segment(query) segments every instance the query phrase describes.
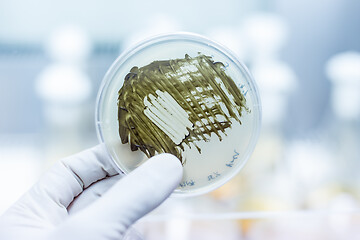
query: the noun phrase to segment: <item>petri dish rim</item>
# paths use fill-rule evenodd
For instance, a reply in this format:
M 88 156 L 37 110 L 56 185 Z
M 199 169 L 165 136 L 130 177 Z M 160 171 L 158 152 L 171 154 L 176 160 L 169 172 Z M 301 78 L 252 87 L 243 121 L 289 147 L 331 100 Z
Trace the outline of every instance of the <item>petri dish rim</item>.
M 253 103 L 252 105 L 255 116 L 254 119 L 254 128 L 247 148 L 242 158 L 244 160 L 234 170 L 229 172 L 226 176 L 209 185 L 200 187 L 195 190 L 182 190 L 176 189 L 171 196 L 182 197 L 201 195 L 216 189 L 222 186 L 240 172 L 248 161 L 255 148 L 258 138 L 260 134 L 262 114 L 261 107 L 261 100 L 258 91 L 257 85 L 247 67 L 243 63 L 239 61 L 235 54 L 224 46 L 198 34 L 187 32 L 176 32 L 166 34 L 156 35 L 139 42 L 126 50 L 121 54 L 120 54 L 109 68 L 103 78 L 97 95 L 95 113 L 95 118 L 97 137 L 101 143 L 106 143 L 101 128 L 102 121 L 101 116 L 101 109 L 104 99 L 104 94 L 121 65 L 125 63 L 130 58 L 135 54 L 146 48 L 156 44 L 166 43 L 174 41 L 186 41 L 204 45 L 212 49 L 221 53 L 237 66 L 245 78 L 246 82 L 252 90 L 253 94 L 250 95 Z M 115 169 L 124 174 L 128 174 L 117 162 L 109 152 L 108 153 L 112 161 L 111 162 Z M 104 148 L 108 151 L 107 147 Z

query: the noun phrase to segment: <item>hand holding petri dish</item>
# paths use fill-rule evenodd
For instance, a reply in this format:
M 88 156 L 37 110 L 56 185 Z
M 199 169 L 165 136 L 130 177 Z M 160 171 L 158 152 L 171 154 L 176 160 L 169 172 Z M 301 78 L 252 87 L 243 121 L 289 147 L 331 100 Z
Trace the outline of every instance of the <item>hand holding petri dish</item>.
M 126 175 L 151 157 L 160 153 L 171 153 L 179 158 L 184 168 L 183 180 L 173 194 L 186 196 L 202 194 L 213 190 L 227 182 L 241 170 L 255 148 L 260 129 L 261 115 L 260 100 L 255 83 L 245 66 L 239 62 L 229 50 L 202 36 L 189 33 L 175 33 L 153 37 L 140 43 L 120 56 L 110 68 L 105 76 L 99 91 L 96 113 L 96 121 L 99 140 L 105 144 L 117 168 Z

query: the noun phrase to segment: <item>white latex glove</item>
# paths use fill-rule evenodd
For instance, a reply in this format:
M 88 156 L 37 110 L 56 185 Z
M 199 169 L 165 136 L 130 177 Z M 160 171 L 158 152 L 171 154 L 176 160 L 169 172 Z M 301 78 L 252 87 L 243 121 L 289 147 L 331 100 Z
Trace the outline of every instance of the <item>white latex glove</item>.
M 24 195 L 0 217 L 0 240 L 8 240 L 37 239 L 88 240 L 94 239 L 98 240 L 123 239 L 127 230 L 133 223 L 163 202 L 173 191 L 178 185 L 182 177 L 182 167 L 180 162 L 175 156 L 168 154 L 157 155 L 149 160 L 125 177 L 120 176 L 111 165 L 109 157 L 103 145 L 100 145 L 59 161 Z M 12 184 L 10 178 L 8 184 Z

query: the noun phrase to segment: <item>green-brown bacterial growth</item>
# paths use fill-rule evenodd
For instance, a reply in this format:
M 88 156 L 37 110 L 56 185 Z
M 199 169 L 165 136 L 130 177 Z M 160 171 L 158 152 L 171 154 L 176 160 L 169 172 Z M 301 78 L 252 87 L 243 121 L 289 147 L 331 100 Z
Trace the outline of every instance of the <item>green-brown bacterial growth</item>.
M 234 121 L 240 123 L 243 110 L 248 111 L 245 98 L 230 76 L 226 74 L 224 63 L 212 61 L 212 57 L 201 54 L 192 58 L 186 54 L 185 58 L 152 62 L 148 65 L 139 68 L 134 66 L 125 77 L 123 85 L 118 93 L 118 112 L 119 134 L 123 144 L 129 143 L 132 151 L 140 150 L 150 157 L 158 153 L 171 153 L 175 155 L 184 163 L 183 153 L 185 145 L 196 148 L 201 154 L 201 150 L 195 142 L 203 141 L 207 142 L 212 134 L 216 135 L 221 141 L 226 134 L 226 130 L 231 127 Z

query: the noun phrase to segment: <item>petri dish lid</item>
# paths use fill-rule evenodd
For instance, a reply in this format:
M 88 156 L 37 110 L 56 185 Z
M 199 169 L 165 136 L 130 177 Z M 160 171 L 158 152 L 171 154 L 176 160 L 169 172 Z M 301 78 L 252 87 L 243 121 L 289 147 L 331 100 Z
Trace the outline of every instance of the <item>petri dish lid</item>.
M 200 35 L 180 32 L 152 37 L 137 44 L 119 56 L 108 70 L 99 89 L 96 108 L 96 127 L 99 140 L 105 144 L 115 166 L 121 173 L 128 174 L 152 156 L 162 152 L 169 152 L 178 156 L 182 162 L 184 170 L 183 179 L 172 195 L 189 196 L 203 194 L 216 189 L 231 179 L 242 169 L 254 150 L 260 132 L 261 120 L 261 104 L 256 84 L 246 67 L 226 48 Z

